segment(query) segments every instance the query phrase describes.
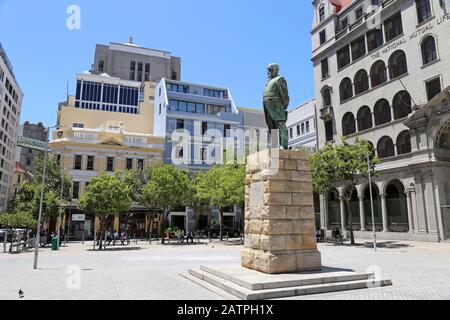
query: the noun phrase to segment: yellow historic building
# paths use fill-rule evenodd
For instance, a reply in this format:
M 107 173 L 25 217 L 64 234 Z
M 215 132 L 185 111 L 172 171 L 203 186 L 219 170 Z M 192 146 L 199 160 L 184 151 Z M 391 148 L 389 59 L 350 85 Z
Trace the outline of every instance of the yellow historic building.
M 112 174 L 117 171 L 124 171 L 136 168 L 146 168 L 163 163 L 164 147 L 165 141 L 163 137 L 153 135 L 154 89 L 154 84 L 147 82 L 143 83 L 123 80 L 105 75 L 95 75 L 88 73 L 77 75 L 77 84 L 76 95 L 68 97 L 68 101 L 59 104 L 57 121 L 58 127 L 52 134 L 52 140 L 50 146 L 52 153 L 56 155 L 65 173 L 72 178 L 72 202 L 67 204 L 65 212 L 62 218 L 62 226 L 71 239 L 79 240 L 92 238 L 94 234 L 94 224 L 98 228 L 98 221 L 94 222 L 94 217 L 88 213 L 77 211 L 77 202 L 87 186 L 93 178 L 106 172 Z M 145 236 L 150 232 L 145 210 L 136 206 L 131 212 L 117 213 L 114 218 L 110 220 L 110 228 L 119 232 L 127 230 L 138 237 Z M 159 230 L 160 224 L 157 220 L 151 228 Z

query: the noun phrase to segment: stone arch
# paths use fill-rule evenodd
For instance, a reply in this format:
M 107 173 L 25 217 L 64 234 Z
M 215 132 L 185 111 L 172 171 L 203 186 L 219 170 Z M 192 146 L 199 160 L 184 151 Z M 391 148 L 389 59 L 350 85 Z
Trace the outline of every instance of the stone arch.
M 375 225 L 376 231 L 382 231 L 383 227 L 382 222 L 381 198 L 378 186 L 374 183 L 372 183 L 372 196 L 373 202 L 372 202 L 374 210 Z M 365 217 L 366 225 L 365 227 L 367 231 L 373 231 L 372 214 L 372 210 L 370 194 L 370 190 L 369 183 L 363 186 L 363 200 Z
M 405 187 L 403 183 L 398 179 L 392 179 L 386 184 L 385 191 L 386 201 L 386 205 L 388 220 L 388 225 L 389 231 L 394 232 L 409 232 L 409 224 L 407 206 L 407 201 L 405 193 Z
M 358 190 L 354 189 L 351 196 L 351 201 L 350 205 L 352 210 L 352 221 L 353 231 L 357 231 L 361 229 L 360 213 L 359 201 L 359 197 Z M 344 211 L 345 212 L 345 216 L 346 228 L 350 229 L 349 228 L 349 211 L 347 205 L 348 204 L 345 204 Z M 348 195 L 349 191 L 347 188 L 344 192 Z
M 374 63 L 371 68 L 370 74 L 371 82 L 371 87 L 374 88 L 386 82 L 387 82 L 387 72 L 385 63 L 381 60 L 379 60 Z
M 438 50 L 437 41 L 435 36 L 431 34 L 426 34 L 422 39 L 420 43 L 421 52 L 423 65 L 426 65 L 435 61 L 438 60 Z
M 412 113 L 412 100 L 410 94 L 406 91 L 404 90 L 399 92 L 394 96 L 392 105 L 394 113 L 394 119 L 396 120 L 401 119 L 406 117 L 410 114 Z
M 342 102 L 349 99 L 353 97 L 353 87 L 351 79 L 347 77 L 342 80 L 340 84 L 340 98 L 341 102 Z
M 356 127 L 355 118 L 352 112 L 348 112 L 343 116 L 342 123 L 342 130 L 343 136 L 351 135 L 352 134 L 356 133 Z
M 388 136 L 383 136 L 379 141 L 377 147 L 378 155 L 380 159 L 388 158 L 391 157 L 395 156 L 395 148 L 393 140 Z
M 403 75 L 407 73 L 408 71 L 407 61 L 405 52 L 401 50 L 397 50 L 390 56 L 389 61 L 389 67 L 390 79 L 394 79 Z
M 328 226 L 332 229 L 337 226 L 337 227 L 341 228 L 341 218 L 340 201 L 339 192 L 336 188 L 332 188 L 329 192 L 327 196 L 328 219 Z
M 356 74 L 354 78 L 355 95 L 356 95 L 360 94 L 369 90 L 369 78 L 367 73 L 365 69 L 360 69 Z
M 368 106 L 364 106 L 359 109 L 357 115 L 358 131 L 361 131 L 369 129 L 373 127 L 373 122 L 372 113 L 369 107 Z
M 325 86 L 321 91 L 323 107 L 327 107 L 332 105 L 331 89 L 329 86 Z
M 392 121 L 392 117 L 391 108 L 388 101 L 385 99 L 381 99 L 376 102 L 374 109 L 375 126 L 379 126 Z
M 399 155 L 411 153 L 412 149 L 411 142 L 411 138 L 410 131 L 406 130 L 405 130 L 398 135 L 396 144 L 397 150 L 397 154 Z

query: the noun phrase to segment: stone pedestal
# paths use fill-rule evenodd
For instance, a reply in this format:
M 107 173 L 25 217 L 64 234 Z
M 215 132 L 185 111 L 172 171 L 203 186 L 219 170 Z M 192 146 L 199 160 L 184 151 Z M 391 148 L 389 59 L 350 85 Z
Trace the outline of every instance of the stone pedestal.
M 308 153 L 301 151 L 294 151 L 273 149 L 260 152 L 249 156 L 248 160 L 246 182 L 245 235 L 245 248 L 242 252 L 242 266 L 246 268 L 269 274 L 274 274 L 321 270 L 321 255 L 317 248 L 315 233 L 315 219 L 312 180 Z

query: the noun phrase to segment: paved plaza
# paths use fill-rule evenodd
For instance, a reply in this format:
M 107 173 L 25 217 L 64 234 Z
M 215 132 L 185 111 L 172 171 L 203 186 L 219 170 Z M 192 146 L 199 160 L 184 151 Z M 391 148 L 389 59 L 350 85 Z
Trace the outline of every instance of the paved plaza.
M 143 242 L 126 247 L 119 247 L 103 252 L 92 252 L 92 242 L 86 242 L 84 246 L 79 243 L 72 243 L 57 252 L 42 249 L 39 260 L 39 270 L 32 270 L 33 260 L 33 253 L 11 254 L 0 253 L 0 299 L 19 299 L 18 290 L 24 291 L 24 300 L 48 299 L 55 300 L 102 300 L 223 300 L 224 298 L 180 276 L 189 269 L 208 264 L 239 264 L 242 246 L 216 242 L 200 245 L 173 245 L 163 246 L 155 243 L 151 245 Z M 355 247 L 320 244 L 319 249 L 322 253 L 324 266 L 361 271 L 381 272 L 381 277 L 392 279 L 394 285 L 390 287 L 299 297 L 294 299 L 377 299 L 383 300 L 402 299 L 431 299 L 450 300 L 450 243 L 439 244 L 407 242 L 382 242 L 378 253 L 374 253 L 370 243 L 361 240 L 359 246 Z

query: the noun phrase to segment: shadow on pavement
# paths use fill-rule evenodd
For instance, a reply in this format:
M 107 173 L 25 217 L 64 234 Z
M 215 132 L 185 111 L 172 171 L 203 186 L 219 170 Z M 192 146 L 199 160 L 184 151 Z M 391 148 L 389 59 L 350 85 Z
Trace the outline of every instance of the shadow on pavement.
M 95 252 L 107 252 L 132 251 L 138 251 L 144 249 L 141 247 L 116 247 L 112 248 L 107 248 L 102 250 L 96 249 L 97 250 L 89 249 L 86 251 Z
M 403 243 L 395 241 L 384 241 L 382 242 L 378 242 L 377 245 L 378 248 L 392 249 L 407 248 L 413 247 L 409 244 Z M 358 244 L 353 245 L 356 247 L 374 248 L 373 247 L 373 242 L 364 242 L 366 243 Z M 352 245 L 348 245 L 346 246 L 350 246 Z

